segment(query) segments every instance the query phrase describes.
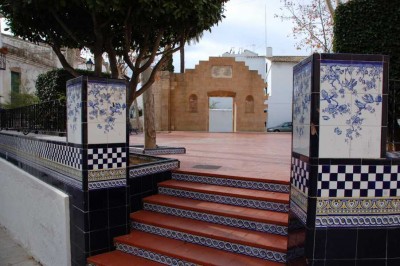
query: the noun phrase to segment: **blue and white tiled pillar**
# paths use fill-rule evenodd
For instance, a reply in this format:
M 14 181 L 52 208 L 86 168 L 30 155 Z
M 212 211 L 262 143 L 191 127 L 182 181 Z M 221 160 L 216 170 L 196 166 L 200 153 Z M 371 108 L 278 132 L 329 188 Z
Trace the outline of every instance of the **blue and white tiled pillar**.
M 81 203 L 71 207 L 71 235 L 72 261 L 78 265 L 82 265 L 84 259 L 89 256 L 107 251 L 113 248 L 112 240 L 114 236 L 124 234 L 129 231 L 128 218 L 129 209 L 127 179 L 128 155 L 127 115 L 126 101 L 127 91 L 125 81 L 84 77 L 80 77 L 67 82 L 67 139 L 68 145 L 79 148 L 82 155 L 82 169 L 81 173 L 82 189 L 73 193 L 74 197 L 81 199 Z
M 289 265 L 400 265 L 400 161 L 386 158 L 387 111 L 388 95 L 388 57 L 379 55 L 323 54 L 314 54 L 294 67 L 292 168 L 291 181 L 288 255 Z

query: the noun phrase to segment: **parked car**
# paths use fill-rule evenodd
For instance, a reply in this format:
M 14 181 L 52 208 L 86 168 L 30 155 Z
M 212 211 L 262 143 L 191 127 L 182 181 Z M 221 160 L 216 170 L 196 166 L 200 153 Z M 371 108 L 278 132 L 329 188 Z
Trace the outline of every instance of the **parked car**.
M 268 132 L 292 132 L 292 122 L 285 122 L 277 126 L 268 128 L 267 129 Z

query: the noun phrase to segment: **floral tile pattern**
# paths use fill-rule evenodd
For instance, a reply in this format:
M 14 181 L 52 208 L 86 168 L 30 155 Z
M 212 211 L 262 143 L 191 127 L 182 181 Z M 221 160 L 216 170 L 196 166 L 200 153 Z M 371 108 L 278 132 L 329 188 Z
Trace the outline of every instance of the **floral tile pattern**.
M 325 144 L 319 146 L 319 157 L 324 158 L 379 158 L 381 153 L 380 149 L 381 141 L 382 99 L 383 62 L 356 62 L 344 61 L 322 60 L 320 70 L 320 143 Z M 335 147 L 334 152 L 332 147 Z
M 122 83 L 109 83 L 93 81 L 88 80 L 87 108 L 88 126 L 88 144 L 101 143 L 122 143 L 126 142 L 126 85 Z
M 310 62 L 294 70 L 293 113 L 293 151 L 306 156 L 309 156 L 309 149 L 310 143 L 309 138 L 310 134 L 310 130 L 311 98 L 311 81 L 312 63 Z
M 81 133 L 82 129 L 82 83 L 76 83 L 67 85 L 67 138 L 68 142 L 78 144 L 82 144 L 82 137 Z

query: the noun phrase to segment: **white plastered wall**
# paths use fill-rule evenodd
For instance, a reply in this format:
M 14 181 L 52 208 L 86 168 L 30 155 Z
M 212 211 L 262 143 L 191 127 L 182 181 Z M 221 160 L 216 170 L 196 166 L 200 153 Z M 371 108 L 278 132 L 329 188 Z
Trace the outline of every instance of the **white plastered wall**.
M 18 242 L 37 260 L 43 265 L 48 266 L 59 265 L 57 266 L 71 265 L 70 231 L 69 203 L 68 195 L 39 180 L 5 160 L 0 159 L 0 225 L 4 226 L 13 238 Z

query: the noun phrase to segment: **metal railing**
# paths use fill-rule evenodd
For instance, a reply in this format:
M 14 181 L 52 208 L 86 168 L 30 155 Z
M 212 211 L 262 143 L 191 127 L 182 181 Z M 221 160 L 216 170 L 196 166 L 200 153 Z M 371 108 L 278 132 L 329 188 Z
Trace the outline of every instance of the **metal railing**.
M 22 131 L 25 135 L 31 132 L 55 135 L 66 135 L 66 100 L 56 100 L 23 107 L 8 109 L 2 109 L 0 112 L 0 130 L 11 130 Z
M 389 80 L 389 86 L 388 109 L 388 115 L 387 148 L 388 151 L 400 151 L 400 80 Z

